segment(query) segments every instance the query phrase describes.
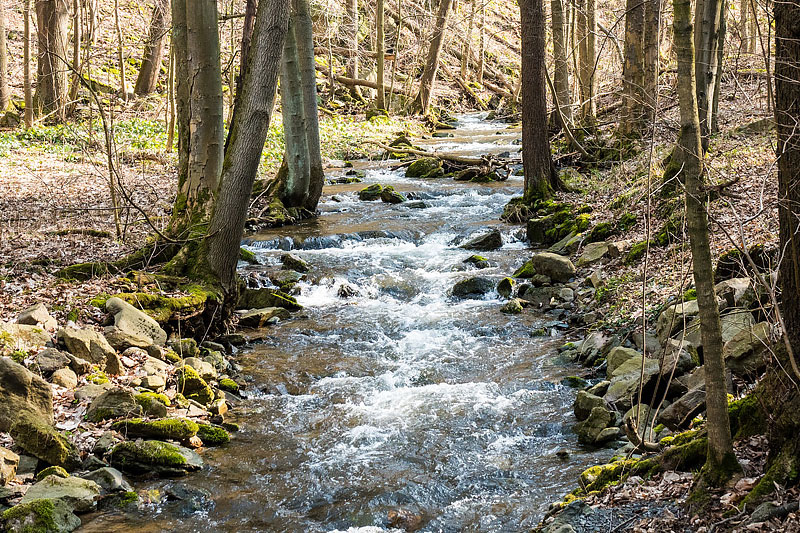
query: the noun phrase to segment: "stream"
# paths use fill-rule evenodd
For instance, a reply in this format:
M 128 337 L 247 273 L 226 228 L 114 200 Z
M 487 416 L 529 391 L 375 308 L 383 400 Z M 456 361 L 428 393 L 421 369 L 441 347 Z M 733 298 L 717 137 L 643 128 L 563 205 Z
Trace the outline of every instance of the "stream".
M 609 458 L 612 452 L 583 449 L 572 432 L 574 391 L 559 382 L 579 370 L 558 361 L 555 349 L 565 342 L 555 316 L 530 311 L 512 317 L 499 312 L 503 301 L 496 293 L 479 300 L 454 300 L 448 293 L 457 281 L 476 275 L 502 279 L 531 256 L 519 228 L 498 221 L 504 205 L 522 190 L 522 177 L 486 184 L 461 183 L 448 179 L 408 179 L 389 162 L 360 161 L 353 164 L 367 173 L 363 183 L 326 185 L 319 219 L 250 236 L 244 241 L 264 265 L 242 268 L 244 275 L 278 267 L 280 256 L 288 250 L 313 266 L 296 299 L 306 308 L 294 317 L 269 328 L 266 338 L 234 357 L 248 377 L 247 399 L 236 406 L 234 419 L 243 428 L 225 448 L 204 450 L 205 469 L 179 482 L 211 494 L 197 511 L 164 504 L 147 506 L 142 513 L 93 515 L 79 531 L 280 532 L 390 532 L 389 512 L 402 511 L 422 517 L 421 532 L 523 532 L 537 525 L 551 503 L 573 488 L 582 469 Z M 461 116 L 453 137 L 419 141 L 426 148 L 464 155 L 509 152 L 518 158 L 520 130 L 486 120 L 480 113 Z M 479 253 L 490 260 L 491 267 L 479 271 L 462 261 L 474 253 L 457 247 L 470 236 L 495 227 L 503 231 L 503 249 Z M 392 185 L 416 203 L 396 204 L 359 201 L 356 192 L 370 183 Z M 159 488 L 175 481 L 137 483 L 137 488 Z M 327 178 L 341 177 L 347 169 L 329 170 Z M 549 336 L 535 336 L 534 331 L 544 327 Z M 562 450 L 570 454 L 564 462 L 555 454 Z

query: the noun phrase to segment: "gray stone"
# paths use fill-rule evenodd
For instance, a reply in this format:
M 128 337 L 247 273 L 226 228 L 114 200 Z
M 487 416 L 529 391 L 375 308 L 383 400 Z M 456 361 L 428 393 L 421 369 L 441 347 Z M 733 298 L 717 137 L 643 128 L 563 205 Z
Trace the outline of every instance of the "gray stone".
M 281 319 L 289 318 L 290 314 L 289 311 L 281 307 L 269 307 L 267 308 L 249 310 L 240 315 L 239 322 L 240 327 L 257 328 L 263 327 L 268 321 L 274 317 Z
M 587 279 L 588 283 L 595 289 L 603 288 L 606 284 L 600 271 L 594 271 Z
M 732 278 L 734 279 L 725 280 L 715 285 L 715 293 L 726 302 L 728 307 L 736 307 L 749 308 L 756 300 L 756 293 L 749 278 Z
M 622 436 L 622 432 L 620 428 L 616 427 L 607 427 L 600 432 L 595 439 L 594 443 L 598 445 L 608 442 L 620 439 Z
M 764 354 L 770 344 L 772 333 L 771 325 L 767 322 L 760 322 L 749 329 L 740 331 L 724 344 L 723 351 L 726 361 L 726 367 L 730 369 L 733 374 L 745 378 L 756 378 L 766 366 Z
M 0 347 L 6 347 L 11 349 L 32 352 L 40 349 L 52 341 L 50 336 L 42 327 L 34 325 L 16 324 L 8 323 L 0 321 L 0 334 L 4 333 L 10 335 L 10 340 L 6 342 L 0 341 Z
M 49 506 L 43 506 L 41 501 L 33 501 L 13 507 L 4 523 L 5 529 L 8 533 L 29 533 L 33 531 L 40 533 L 70 533 L 81 526 L 81 520 L 73 512 L 73 507 L 61 499 L 51 500 Z
M 72 355 L 99 365 L 107 372 L 113 374 L 121 374 L 121 365 L 117 353 L 102 334 L 93 330 L 68 327 L 59 330 L 58 335 L 59 341 L 63 343 Z
M 154 319 L 142 311 L 130 304 L 116 297 L 112 297 L 106 303 L 106 310 L 110 313 L 114 315 L 114 324 L 118 329 L 127 334 L 142 339 L 151 339 L 150 344 L 163 345 L 166 341 L 167 337 L 166 333 Z
M 95 507 L 95 500 L 100 494 L 100 486 L 93 481 L 73 476 L 65 478 L 54 475 L 50 475 L 33 485 L 26 493 L 20 503 L 25 504 L 38 499 L 61 500 L 78 512 L 89 512 Z
M 457 298 L 462 299 L 479 298 L 494 291 L 495 285 L 491 279 L 483 277 L 473 277 L 456 283 L 452 289 L 452 295 Z
M 50 384 L 7 357 L 1 357 L 0 362 L 0 432 L 7 432 L 23 411 L 31 411 L 50 423 L 53 424 L 53 400 Z
M 720 323 L 723 343 L 727 343 L 742 332 L 746 332 L 751 330 L 755 323 L 752 313 L 747 310 L 735 308 L 730 308 L 720 315 Z M 697 318 L 687 327 L 684 339 L 692 345 L 698 348 L 702 346 L 702 336 L 699 318 Z
M 595 407 L 606 407 L 605 400 L 601 397 L 597 396 L 586 391 L 579 391 L 576 396 L 576 399 L 574 403 L 573 410 L 576 417 L 579 421 L 585 420 L 591 413 Z
M 565 302 L 573 302 L 575 298 L 573 289 L 568 287 L 564 287 L 558 290 L 558 295 L 559 299 Z
M 525 291 L 521 296 L 521 299 L 528 303 L 525 305 L 540 309 L 548 309 L 551 305 L 553 299 L 557 297 L 560 289 L 556 287 L 533 287 Z
M 164 375 L 168 372 L 170 368 L 169 364 L 161 360 L 152 357 L 148 357 L 142 365 L 142 369 L 146 375 Z
M 92 401 L 86 414 L 87 417 L 90 421 L 97 422 L 110 419 L 126 417 L 134 417 L 142 415 L 142 407 L 135 400 L 134 394 L 130 391 L 118 388 L 106 391 Z
M 503 244 L 502 235 L 499 229 L 493 229 L 488 233 L 478 236 L 471 239 L 461 246 L 463 249 L 479 251 L 489 251 L 501 248 Z
M 310 271 L 310 265 L 304 260 L 292 254 L 286 253 L 281 256 L 281 261 L 283 268 L 296 271 L 297 272 L 306 273 Z
M 628 360 L 635 357 L 639 357 L 641 361 L 641 354 L 637 351 L 633 349 L 620 346 L 618 346 L 609 351 L 607 358 L 607 374 L 610 378 L 614 374 L 615 370 Z
M 132 347 L 146 349 L 154 344 L 149 337 L 141 337 L 127 333 L 117 327 L 112 325 L 104 328 L 104 335 L 109 344 L 116 350 L 122 352 Z
M 54 348 L 47 348 L 35 356 L 34 361 L 35 369 L 37 369 L 41 375 L 48 376 L 57 370 L 67 367 L 70 363 L 70 358 L 64 353 Z
M 122 473 L 118 470 L 112 467 L 102 467 L 80 477 L 95 482 L 105 493 L 122 492 L 127 492 L 133 490 L 131 486 L 123 477 Z
M 606 380 L 600 382 L 589 388 L 586 392 L 593 395 L 603 397 L 607 391 L 610 385 L 610 381 Z
M 141 387 L 145 388 L 152 391 L 159 393 L 165 389 L 166 385 L 166 378 L 162 375 L 149 375 L 141 378 Z
M 202 378 L 207 381 L 214 380 L 217 376 L 217 372 L 213 365 L 198 358 L 194 357 L 190 357 L 183 360 L 183 364 L 187 365 L 195 369 Z
M 658 317 L 656 325 L 656 329 L 659 341 L 663 344 L 667 339 L 682 328 L 689 323 L 689 318 L 696 316 L 699 312 L 698 304 L 696 300 L 692 300 L 687 302 L 672 305 L 665 308 Z
M 38 325 L 47 330 L 54 330 L 57 326 L 57 322 L 49 313 L 46 307 L 43 303 L 38 303 L 19 314 L 17 321 L 18 324 L 30 325 L 34 326 Z
M 112 465 L 127 473 L 135 475 L 158 475 L 166 477 L 175 477 L 184 475 L 188 472 L 201 469 L 203 464 L 201 457 L 195 452 L 183 447 L 159 441 L 150 440 L 146 441 L 139 440 L 123 442 L 115 446 L 111 453 L 111 461 Z
M 69 353 L 65 353 L 69 360 L 69 366 L 77 375 L 81 375 L 88 374 L 92 369 L 92 365 L 89 361 L 76 357 Z
M 638 355 L 628 359 L 615 369 L 613 373 L 609 375 L 611 381 L 609 388 L 604 397 L 607 403 L 617 406 L 620 409 L 628 409 L 632 405 L 634 397 L 638 393 L 642 367 L 642 362 L 643 356 Z M 659 365 L 657 360 L 644 358 L 644 389 L 659 372 Z
M 661 349 L 661 344 L 656 335 L 647 330 L 644 335 L 639 331 L 632 334 L 632 340 L 639 351 L 651 355 L 658 354 Z
M 75 399 L 79 401 L 92 401 L 115 386 L 108 382 L 106 383 L 98 384 L 90 383 L 79 387 L 74 393 Z
M 15 453 L 3 447 L 0 447 L 0 486 L 6 486 L 9 481 L 13 480 L 16 475 L 17 468 L 19 464 L 19 456 Z
M 568 244 L 574 240 L 577 236 L 576 232 L 571 232 L 554 244 L 550 246 L 547 250 L 548 252 L 560 255 L 567 255 L 568 253 L 567 248 Z
M 536 272 L 547 276 L 556 282 L 565 283 L 575 275 L 576 270 L 574 265 L 568 258 L 548 252 L 544 252 L 533 256 L 531 260 L 534 268 Z
M 606 407 L 598 406 L 593 408 L 586 420 L 582 421 L 575 425 L 574 430 L 578 437 L 579 442 L 586 444 L 595 444 L 598 437 L 604 429 L 610 425 L 614 419 L 612 413 Z
M 610 341 L 610 339 L 600 331 L 596 331 L 589 334 L 578 346 L 579 356 L 581 360 L 588 361 L 593 361 L 597 356 L 601 354 Z
M 586 245 L 582 253 L 577 262 L 577 268 L 595 263 L 603 259 L 609 253 L 609 245 L 604 242 L 594 242 Z
M 661 412 L 659 416 L 659 422 L 663 424 L 672 430 L 676 430 L 687 427 L 694 417 L 701 413 L 705 407 L 705 391 L 700 389 L 695 389 L 690 391 Z
M 56 385 L 69 389 L 74 389 L 78 384 L 78 378 L 75 372 L 69 368 L 63 368 L 54 372 L 51 377 L 51 382 Z

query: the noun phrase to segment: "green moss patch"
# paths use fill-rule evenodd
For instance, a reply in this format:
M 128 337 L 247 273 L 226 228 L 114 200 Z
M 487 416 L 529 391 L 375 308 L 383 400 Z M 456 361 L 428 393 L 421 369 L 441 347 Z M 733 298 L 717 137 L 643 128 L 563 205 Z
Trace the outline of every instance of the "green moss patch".
M 197 435 L 203 442 L 207 446 L 219 446 L 230 442 L 230 435 L 224 428 L 209 424 L 199 424 Z
M 188 419 L 171 419 L 167 418 L 150 421 L 136 418 L 115 422 L 112 426 L 113 429 L 129 437 L 138 437 L 174 440 L 180 441 L 185 440 L 197 434 L 198 430 L 198 424 Z

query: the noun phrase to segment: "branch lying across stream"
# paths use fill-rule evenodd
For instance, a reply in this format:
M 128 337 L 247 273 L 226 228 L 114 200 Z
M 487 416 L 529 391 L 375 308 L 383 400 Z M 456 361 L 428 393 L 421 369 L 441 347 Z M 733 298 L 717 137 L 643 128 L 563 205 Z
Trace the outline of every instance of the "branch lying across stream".
M 406 148 L 394 147 L 372 140 L 366 140 L 364 144 L 369 144 L 377 146 L 388 152 L 401 154 L 412 155 L 423 157 L 429 157 L 461 164 L 474 165 L 482 165 L 487 163 L 489 159 L 485 157 L 477 158 L 466 157 L 440 153 L 423 151 L 411 148 Z

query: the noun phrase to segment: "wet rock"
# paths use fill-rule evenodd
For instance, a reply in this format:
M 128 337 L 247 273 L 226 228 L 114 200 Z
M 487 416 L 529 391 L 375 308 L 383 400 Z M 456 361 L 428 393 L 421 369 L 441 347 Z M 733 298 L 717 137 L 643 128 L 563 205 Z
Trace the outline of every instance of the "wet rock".
M 37 415 L 49 423 L 53 423 L 53 403 L 51 388 L 48 383 L 9 358 L 3 356 L 0 360 L 0 432 L 7 432 L 22 413 L 28 411 Z
M 46 306 L 42 303 L 38 303 L 33 306 L 20 313 L 17 319 L 17 323 L 19 324 L 35 326 L 40 326 L 47 330 L 54 330 L 57 326 L 57 321 L 49 313 Z
M 178 509 L 172 509 L 172 511 L 181 516 L 187 516 L 202 510 L 207 509 L 210 505 L 211 493 L 203 489 L 188 486 L 181 483 L 174 483 L 164 487 L 164 493 L 168 502 L 176 502 Z
M 568 281 L 575 275 L 576 268 L 569 259 L 553 253 L 545 252 L 533 256 L 531 260 L 533 267 L 537 273 L 545 275 L 557 282 L 564 283 Z
M 291 316 L 287 310 L 282 307 L 267 307 L 263 309 L 253 309 L 239 316 L 239 326 L 246 328 L 260 328 L 265 326 L 270 319 L 277 317 L 282 320 L 288 318 Z
M 220 446 L 230 442 L 230 434 L 223 428 L 219 426 L 211 424 L 198 424 L 198 430 L 197 435 L 202 441 L 205 446 Z
M 598 406 L 593 408 L 587 418 L 583 421 L 575 425 L 574 430 L 578 437 L 579 442 L 586 444 L 595 444 L 601 432 L 611 424 L 614 418 L 610 410 L 602 406 Z
M 509 314 L 519 314 L 523 312 L 522 300 L 515 298 L 505 303 L 500 309 L 502 313 Z
M 89 512 L 95 507 L 95 500 L 100 494 L 100 486 L 93 481 L 71 476 L 66 478 L 51 475 L 34 484 L 26 493 L 20 503 L 25 504 L 30 503 L 35 500 L 59 500 L 65 503 L 78 512 Z
M 410 201 L 412 202 L 407 202 L 403 205 L 408 208 L 411 209 L 424 209 L 428 208 L 428 205 L 423 201 Z
M 573 407 L 574 414 L 579 421 L 582 421 L 589 417 L 592 411 L 596 407 L 605 407 L 606 405 L 605 400 L 601 397 L 586 391 L 578 391 Z
M 358 198 L 363 201 L 377 201 L 380 197 L 383 190 L 383 186 L 379 184 L 372 184 L 360 190 L 358 194 Z
M 380 198 L 382 202 L 386 203 L 395 204 L 399 204 L 407 201 L 406 197 L 402 195 L 402 194 L 395 190 L 393 186 L 386 186 L 381 192 Z
M 501 280 L 498 284 L 496 288 L 497 292 L 504 298 L 508 298 L 513 294 L 514 280 L 507 277 Z
M 81 526 L 81 520 L 73 512 L 72 506 L 61 500 L 44 500 L 40 499 L 16 506 L 3 513 L 2 517 L 6 531 L 10 533 L 64 533 L 73 531 Z
M 550 308 L 552 300 L 558 296 L 559 289 L 552 287 L 534 287 L 526 290 L 520 297 L 530 306 L 542 310 Z
M 536 271 L 531 260 L 528 260 L 512 274 L 512 277 L 517 278 L 531 278 L 536 275 Z
M 438 178 L 444 176 L 444 171 L 442 167 L 442 162 L 438 158 L 424 157 L 416 160 L 407 167 L 405 175 L 406 177 L 415 178 L 422 178 L 427 179 Z
M 124 441 L 116 445 L 111 452 L 111 464 L 123 472 L 135 475 L 151 475 L 167 477 L 176 477 L 184 475 L 188 472 L 202 469 L 203 461 L 197 453 L 187 448 L 155 440 Z
M 122 473 L 118 470 L 112 467 L 102 467 L 80 477 L 95 482 L 105 493 L 122 492 L 127 492 L 133 490 L 131 486 L 123 477 Z
M 58 335 L 59 341 L 64 344 L 69 352 L 77 357 L 99 365 L 105 371 L 112 374 L 121 374 L 121 363 L 116 352 L 101 333 L 93 330 L 68 327 L 59 330 Z
M 47 348 L 35 356 L 34 361 L 34 367 L 42 376 L 49 376 L 57 370 L 67 367 L 70 363 L 70 358 L 64 353 L 54 348 Z
M 73 444 L 62 435 L 47 421 L 36 415 L 29 412 L 23 412 L 9 431 L 16 445 L 29 454 L 51 465 L 61 466 L 69 470 L 79 467 L 80 459 L 77 450 Z
M 119 388 L 115 388 L 104 392 L 94 399 L 90 405 L 86 415 L 89 420 L 95 422 L 99 422 L 110 419 L 134 416 L 140 416 L 142 413 L 142 409 L 135 399 L 134 393 L 128 390 Z
M 491 251 L 501 248 L 503 244 L 502 235 L 499 229 L 492 229 L 490 232 L 473 238 L 461 246 L 462 249 L 481 251 Z
M 577 265 L 578 268 L 596 263 L 604 258 L 608 254 L 609 246 L 606 242 L 596 242 L 587 244 L 578 260 Z
M 454 297 L 462 299 L 475 298 L 479 298 L 494 291 L 495 286 L 491 279 L 483 277 L 473 277 L 456 283 L 452 289 L 452 293 Z
M 16 475 L 17 468 L 19 464 L 19 455 L 4 447 L 0 447 L 0 486 L 6 486 L 9 481 L 13 480 Z
M 746 330 L 741 331 L 735 335 L 724 345 L 723 352 L 726 359 L 726 365 L 735 375 L 745 378 L 756 378 L 766 366 L 764 354 L 771 342 L 771 325 L 767 322 L 761 322 Z
M 77 387 L 78 383 L 78 377 L 74 371 L 69 368 L 63 368 L 54 372 L 51 377 L 51 382 L 55 385 L 69 389 L 73 389 Z
M 292 270 L 298 272 L 302 273 L 306 273 L 310 271 L 311 267 L 309 263 L 293 254 L 287 254 L 282 254 L 280 259 L 284 269 Z
M 404 509 L 400 509 L 398 510 L 390 510 L 387 515 L 388 527 L 396 529 L 401 529 L 408 532 L 412 532 L 421 529 L 424 523 L 422 515 L 420 515 Z
M 128 303 L 117 297 L 112 297 L 107 301 L 105 306 L 107 311 L 114 316 L 114 326 L 120 331 L 128 335 L 145 341 L 150 340 L 150 344 L 163 345 L 165 344 L 167 337 L 166 333 L 154 319 L 145 313 Z
M 478 255 L 472 255 L 463 261 L 463 263 L 470 264 L 474 265 L 476 268 L 481 269 L 489 268 L 491 266 L 489 262 L 485 257 Z
M 700 389 L 689 390 L 689 392 L 662 411 L 659 417 L 659 422 L 663 424 L 672 430 L 677 430 L 681 428 L 686 428 L 693 419 L 705 409 L 705 391 Z
M 178 418 L 173 419 L 169 418 L 165 418 L 154 420 L 146 420 L 139 418 L 122 420 L 114 423 L 111 428 L 119 432 L 129 438 L 136 438 L 141 437 L 159 440 L 170 440 L 183 441 L 197 434 L 198 429 L 198 425 L 191 420 Z
M 239 309 L 260 309 L 272 307 L 281 307 L 293 311 L 298 311 L 304 308 L 299 304 L 295 298 L 279 290 L 266 288 L 256 289 L 246 289 L 242 291 L 237 307 Z

